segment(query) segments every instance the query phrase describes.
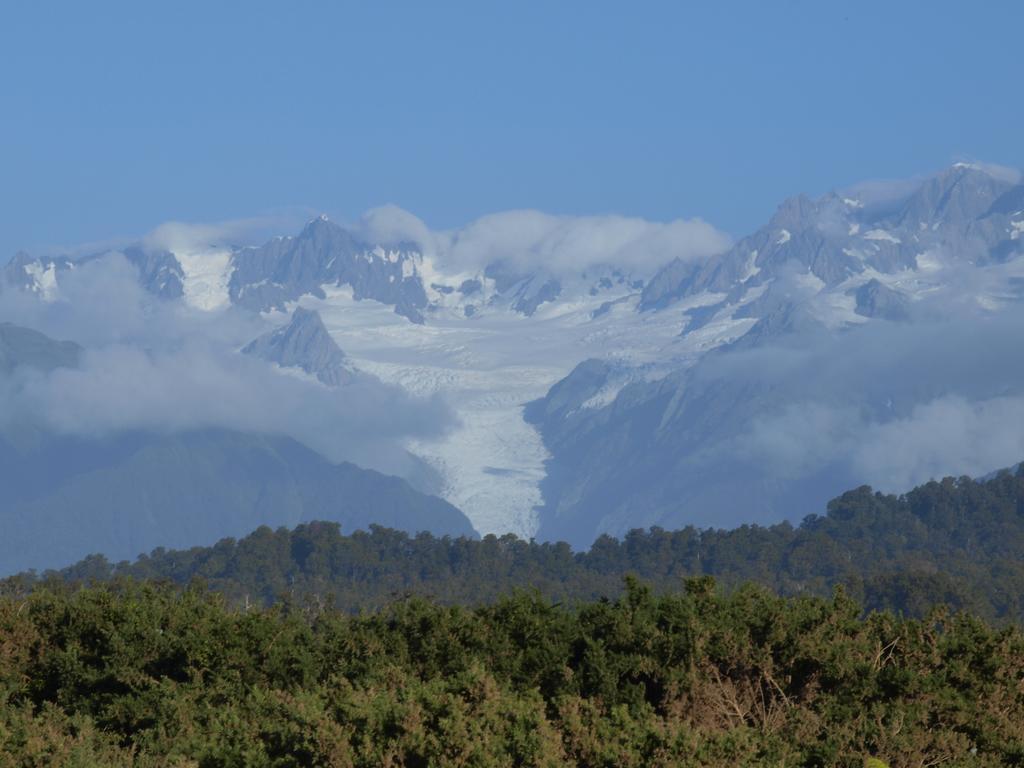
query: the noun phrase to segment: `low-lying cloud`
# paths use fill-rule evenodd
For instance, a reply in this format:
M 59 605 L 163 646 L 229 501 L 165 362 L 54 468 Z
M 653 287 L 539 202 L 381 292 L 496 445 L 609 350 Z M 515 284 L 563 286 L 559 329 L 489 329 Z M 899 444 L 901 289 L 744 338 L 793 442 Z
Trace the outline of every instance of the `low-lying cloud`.
M 399 474 L 409 461 L 402 445 L 407 438 L 427 438 L 443 433 L 453 422 L 452 410 L 441 400 L 414 398 L 398 387 L 361 379 L 342 389 L 330 389 L 301 377 L 281 375 L 265 362 L 237 353 L 240 347 L 268 329 L 263 318 L 234 309 L 212 314 L 153 298 L 140 287 L 133 267 L 116 252 L 63 273 L 58 298 L 48 302 L 15 290 L 0 293 L 0 317 L 60 339 L 74 340 L 85 347 L 79 367 L 43 373 L 22 368 L 3 382 L 0 424 L 27 422 L 56 433 L 89 437 L 129 431 L 173 432 L 212 428 L 291 436 L 334 461 L 346 461 Z
M 716 381 L 755 382 L 757 391 L 773 393 L 753 417 L 748 428 L 719 450 L 745 458 L 780 480 L 793 480 L 822 471 L 835 471 L 858 483 L 866 483 L 886 492 L 899 492 L 936 477 L 965 475 L 976 476 L 1024 461 L 1024 356 L 1020 355 L 1020 328 L 1024 326 L 1024 310 L 1017 305 L 996 315 L 979 311 L 941 321 L 931 320 L 902 325 L 880 322 L 846 332 L 835 338 L 798 336 L 785 345 L 723 355 L 701 374 L 707 387 Z

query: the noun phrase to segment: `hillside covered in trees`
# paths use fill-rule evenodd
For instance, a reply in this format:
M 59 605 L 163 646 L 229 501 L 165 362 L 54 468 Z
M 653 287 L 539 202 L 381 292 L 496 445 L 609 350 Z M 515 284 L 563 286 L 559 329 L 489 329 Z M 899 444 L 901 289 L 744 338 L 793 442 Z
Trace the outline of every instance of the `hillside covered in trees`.
M 751 581 L 784 595 L 828 595 L 837 583 L 868 609 L 888 608 L 918 617 L 939 602 L 993 620 L 1024 621 L 1024 471 L 1019 469 L 979 481 L 963 478 L 928 483 L 901 496 L 883 495 L 863 486 L 832 501 L 824 515 L 807 517 L 800 525 L 745 526 L 732 530 L 633 531 L 622 540 L 602 536 L 587 552 L 573 552 L 567 544 L 526 542 L 511 536 L 471 539 L 410 535 L 378 527 L 344 536 L 334 524 L 312 523 L 291 530 L 262 528 L 240 540 L 226 539 L 211 547 L 177 551 L 157 550 L 134 561 L 113 564 L 96 555 L 60 572 L 20 575 L 4 582 L 7 592 L 19 593 L 46 581 L 101 581 L 120 578 L 167 580 L 182 585 L 199 578 L 237 604 L 269 604 L 283 596 L 329 604 L 348 612 L 382 607 L 399 595 L 418 594 L 448 605 L 489 603 L 517 588 L 534 589 L 550 600 L 576 602 L 620 595 L 623 575 L 635 574 L 660 593 L 678 591 L 686 577 L 711 575 L 730 588 Z

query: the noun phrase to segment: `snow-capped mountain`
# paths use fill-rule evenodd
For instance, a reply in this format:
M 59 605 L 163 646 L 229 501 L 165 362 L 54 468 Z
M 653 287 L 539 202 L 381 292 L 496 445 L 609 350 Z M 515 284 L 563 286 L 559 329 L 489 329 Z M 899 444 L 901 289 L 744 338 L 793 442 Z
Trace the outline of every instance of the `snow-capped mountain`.
M 394 307 L 395 312 L 417 323 L 423 322 L 422 311 L 427 303 L 423 283 L 416 269 L 416 261 L 422 257 L 411 244 L 374 245 L 357 241 L 351 233 L 323 217 L 309 222 L 298 236 L 276 238 L 260 247 L 243 249 L 233 255 L 229 288 L 232 303 L 259 311 L 277 309 L 305 295 L 324 297 L 323 285 L 350 286 L 355 299 L 371 299 Z
M 878 202 L 848 193 L 787 200 L 765 227 L 701 266 L 670 263 L 646 287 L 638 309 L 645 314 L 679 313 L 686 318 L 676 350 L 714 329 L 733 329 L 735 337 L 656 380 L 630 383 L 609 402 L 593 408 L 592 397 L 612 373 L 596 362 L 584 363 L 528 410 L 553 455 L 547 465 L 539 536 L 586 543 L 602 532 L 621 533 L 633 526 L 728 525 L 799 518 L 818 509 L 843 485 L 869 482 L 897 487 L 902 480 L 999 465 L 992 447 L 1002 440 L 1007 462 L 1024 447 L 1013 427 L 1001 431 L 995 422 L 1024 416 L 1024 369 L 1018 361 L 1024 275 L 1022 186 L 977 167 L 958 165 L 924 181 L 903 198 Z
M 835 300 L 863 317 L 871 307 L 856 304 L 856 291 L 871 280 L 898 293 L 912 293 L 927 282 L 926 274 L 947 261 L 982 266 L 1011 261 L 1024 246 L 1024 185 L 969 164 L 960 163 L 926 180 L 903 198 L 875 200 L 854 190 L 830 193 L 814 201 L 802 195 L 785 201 L 767 225 L 709 261 L 677 259 L 648 275 L 613 264 L 591 266 L 568 274 L 537 263 L 527 267 L 498 258 L 475 270 L 451 269 L 416 242 L 367 242 L 323 215 L 309 222 L 296 236 L 278 236 L 262 245 L 239 248 L 209 248 L 198 253 L 134 245 L 120 251 L 139 271 L 142 284 L 163 298 L 193 297 L 196 305 L 207 309 L 227 302 L 261 312 L 277 310 L 305 296 L 324 298 L 326 289 L 348 287 L 354 299 L 379 301 L 413 322 L 422 323 L 432 313 L 452 308 L 469 318 L 488 308 L 507 309 L 531 317 L 542 305 L 599 296 L 614 302 L 640 291 L 639 309 L 649 311 L 685 304 L 690 328 L 750 305 L 773 283 L 800 270 L 808 286 L 830 293 L 840 290 L 853 300 Z M 21 252 L 4 268 L 7 282 L 47 296 L 55 290 L 59 273 L 104 255 L 99 252 L 75 261 L 66 257 L 35 258 Z M 221 292 L 223 301 L 211 300 L 210 292 Z M 747 309 L 738 316 L 756 316 L 758 311 Z
M 1016 396 L 1024 380 L 1008 362 L 990 363 L 974 334 L 1002 334 L 1024 295 L 1024 186 L 1018 176 L 965 163 L 916 182 L 864 185 L 811 199 L 801 196 L 785 201 L 765 226 L 713 255 L 685 253 L 663 229 L 629 237 L 601 258 L 580 258 L 607 240 L 607 229 L 587 237 L 559 220 L 542 248 L 495 245 L 480 234 L 533 226 L 519 214 L 504 230 L 496 222 L 452 233 L 379 237 L 318 216 L 297 233 L 245 248 L 212 243 L 156 249 L 142 244 L 121 250 L 151 294 L 202 312 L 240 311 L 259 320 L 265 330 L 245 351 L 334 385 L 357 371 L 423 396 L 440 396 L 455 409 L 459 422 L 439 437 L 410 439 L 406 446 L 443 477 L 443 496 L 466 513 L 478 531 L 566 538 L 585 545 L 599 532 L 620 533 L 633 525 L 775 519 L 803 512 L 843 488 L 870 478 L 868 457 L 851 460 L 861 433 L 877 437 L 890 423 L 917 418 L 941 399 L 958 398 L 972 407 Z M 63 276 L 85 260 L 19 256 L 5 268 L 7 282 L 48 301 L 58 300 Z M 811 462 L 793 447 L 783 419 L 799 411 L 829 422 L 820 430 L 849 444 L 825 462 Z M 959 343 L 977 355 L 973 376 L 941 362 Z M 936 458 L 921 461 L 899 485 L 909 486 L 944 465 Z M 900 366 L 916 344 L 930 345 L 917 362 L 932 378 Z M 939 350 L 938 322 L 955 313 L 949 350 Z M 905 387 L 878 387 L 865 371 L 885 382 L 898 369 Z M 852 349 L 861 357 L 855 372 L 842 367 Z M 787 467 L 764 458 L 772 453 L 795 457 Z M 878 341 L 888 334 L 905 346 Z M 634 258 L 647 249 L 658 258 Z
M 646 275 L 612 265 L 593 266 L 568 274 L 538 264 L 528 268 L 499 259 L 469 270 L 462 266 L 449 269 L 439 259 L 425 255 L 421 246 L 409 241 L 374 243 L 361 240 L 351 231 L 322 216 L 308 222 L 296 236 L 278 236 L 262 245 L 236 248 L 208 244 L 175 251 L 136 244 L 117 251 L 138 269 L 142 286 L 160 298 L 183 298 L 189 304 L 203 310 L 219 309 L 229 304 L 260 312 L 280 310 L 303 297 L 324 298 L 329 289 L 347 289 L 355 300 L 371 300 L 390 307 L 411 322 L 420 324 L 433 314 L 470 318 L 491 311 L 510 311 L 531 317 L 542 305 L 599 296 L 614 300 L 642 289 Z M 6 282 L 46 297 L 55 295 L 59 273 L 104 256 L 106 251 L 74 260 L 64 256 L 35 258 L 21 252 L 4 268 Z
M 928 276 L 944 264 L 985 266 L 1012 261 L 1023 250 L 1024 206 L 1019 207 L 1022 186 L 972 165 L 958 164 L 925 181 L 903 200 L 877 202 L 860 198 L 856 191 L 829 194 L 815 201 L 802 196 L 785 201 L 767 225 L 722 254 L 699 266 L 674 261 L 658 273 L 644 289 L 640 308 L 648 310 L 689 302 L 690 327 L 729 317 L 765 317 L 780 301 L 755 303 L 780 283 L 791 289 L 797 274 L 805 292 L 830 297 L 828 302 L 821 301 L 814 314 L 825 324 L 858 321 L 857 315 L 870 318 L 883 288 L 886 305 L 922 292 L 937 281 Z M 869 283 L 876 287 L 860 290 Z
M 7 284 L 36 294 L 45 300 L 56 298 L 59 275 L 77 266 L 101 259 L 111 252 L 105 251 L 90 254 L 75 260 L 65 256 L 34 257 L 22 251 L 4 266 L 2 278 Z M 166 299 L 182 298 L 185 275 L 180 262 L 176 255 L 167 250 L 146 248 L 140 245 L 132 245 L 118 252 L 137 269 L 141 284 L 154 295 Z

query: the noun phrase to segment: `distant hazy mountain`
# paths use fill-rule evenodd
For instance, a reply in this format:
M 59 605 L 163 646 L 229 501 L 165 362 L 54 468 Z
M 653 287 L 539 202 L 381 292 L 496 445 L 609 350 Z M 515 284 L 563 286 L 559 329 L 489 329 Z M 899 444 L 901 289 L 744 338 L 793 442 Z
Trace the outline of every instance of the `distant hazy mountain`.
M 429 263 L 420 246 L 412 242 L 368 243 L 323 216 L 309 222 L 298 235 L 277 237 L 260 246 L 234 249 L 221 266 L 226 301 L 257 311 L 280 309 L 304 296 L 323 297 L 325 287 L 350 287 L 354 298 L 378 301 L 418 324 L 432 311 L 452 306 L 471 317 L 487 306 L 502 307 L 530 317 L 543 304 L 608 292 L 611 299 L 640 291 L 639 308 L 647 312 L 680 303 L 690 317 L 689 329 L 728 317 L 762 318 L 773 302 L 761 293 L 798 269 L 817 287 L 829 292 L 841 286 L 849 289 L 882 276 L 927 270 L 941 257 L 977 264 L 1004 262 L 1021 253 L 1024 229 L 1024 185 L 963 162 L 921 182 L 910 194 L 877 198 L 854 191 L 829 193 L 816 201 L 800 195 L 784 202 L 767 225 L 707 262 L 675 260 L 663 267 L 646 283 L 613 264 L 584 270 L 570 279 L 539 265 L 528 268 L 500 258 L 484 265 L 474 278 L 446 281 L 443 264 Z M 163 298 L 181 298 L 190 272 L 174 253 L 139 244 L 120 250 L 139 270 L 142 284 Z M 58 275 L 76 262 L 66 257 L 35 258 L 20 252 L 5 268 L 6 281 L 41 294 L 54 289 Z M 83 262 L 102 256 L 95 254 L 77 260 Z M 900 292 L 888 279 L 884 287 Z
M 349 531 L 375 523 L 408 531 L 428 530 L 439 535 L 474 535 L 466 516 L 445 501 L 415 492 L 405 481 L 346 464 L 334 465 L 293 440 L 220 431 L 169 435 L 132 434 L 90 441 L 41 435 L 31 449 L 0 441 L 2 496 L 0 507 L 4 535 L 0 541 L 0 572 L 60 566 L 94 551 L 115 559 L 129 559 L 156 546 L 184 547 L 211 543 L 224 536 L 239 536 L 259 525 L 288 526 L 315 519 L 333 520 Z
M 48 371 L 60 367 L 70 367 L 76 365 L 82 350 L 80 346 L 72 342 L 55 341 L 41 333 L 6 322 L 0 322 L 0 374 L 12 373 L 18 366 L 25 366 L 43 371 Z
M 55 434 L 18 420 L 16 413 L 0 437 L 0 573 L 64 565 L 90 552 L 101 552 L 114 559 L 131 558 L 156 546 L 191 546 L 245 533 L 257 525 L 288 526 L 313 519 L 336 520 L 345 531 L 380 524 L 412 532 L 426 530 L 439 534 L 474 535 L 467 517 L 449 503 L 413 490 L 404 480 L 345 464 L 336 465 L 291 439 L 218 430 L 203 430 L 172 434 L 129 432 L 88 439 Z M 24 366 L 44 370 L 76 365 L 81 349 L 75 344 L 54 341 L 35 331 L 3 323 L 0 327 L 0 374 Z

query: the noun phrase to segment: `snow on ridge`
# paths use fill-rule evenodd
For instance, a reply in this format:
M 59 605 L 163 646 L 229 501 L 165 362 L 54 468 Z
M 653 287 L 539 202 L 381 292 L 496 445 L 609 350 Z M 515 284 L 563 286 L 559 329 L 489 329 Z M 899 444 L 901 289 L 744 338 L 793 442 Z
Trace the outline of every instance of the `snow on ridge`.
M 453 406 L 459 423 L 447 434 L 435 440 L 411 440 L 405 447 L 439 471 L 445 481 L 441 495 L 463 511 L 480 534 L 512 532 L 528 538 L 538 531 L 537 507 L 543 502 L 539 491 L 548 455 L 538 430 L 523 420 L 523 405 L 542 396 L 584 359 L 617 357 L 626 365 L 643 365 L 693 356 L 698 348 L 717 345 L 747 327 L 721 324 L 690 340 L 678 337 L 684 320 L 674 312 L 648 315 L 635 312 L 607 313 L 594 317 L 594 313 L 613 293 L 575 297 L 556 306 L 543 305 L 532 317 L 511 311 L 481 312 L 469 321 L 450 306 L 429 312 L 426 325 L 414 325 L 377 301 L 355 301 L 348 287 L 325 286 L 325 299 L 305 296 L 295 304 L 318 310 L 329 332 L 339 340 L 354 366 L 420 396 L 440 395 Z M 636 301 L 635 293 L 620 297 L 624 307 Z M 617 393 L 612 386 L 601 397 L 611 399 Z M 423 277 L 433 276 L 431 265 L 425 265 Z
M 867 240 L 892 242 L 891 243 L 897 244 L 901 243 L 901 240 L 887 231 L 880 229 L 873 229 L 864 233 L 863 238 Z
M 184 299 L 189 306 L 205 311 L 213 311 L 227 306 L 230 302 L 229 283 L 234 267 L 231 250 L 211 248 L 206 250 L 192 251 L 180 250 L 173 253 L 181 267 L 184 276 L 183 285 Z
M 55 263 L 51 263 L 48 267 L 44 267 L 41 261 L 35 261 L 24 265 L 24 271 L 32 280 L 31 290 L 38 294 L 45 302 L 53 302 L 57 297 L 57 268 Z
M 917 255 L 915 258 L 916 266 L 919 271 L 930 272 L 939 270 L 944 266 L 943 262 L 934 251 L 927 251 Z
M 749 254 L 747 263 L 744 266 L 744 270 L 743 275 L 740 279 L 739 283 L 744 283 L 760 273 L 761 269 L 756 263 L 758 256 L 758 249 L 753 249 Z
M 863 250 L 854 248 L 843 248 L 842 253 L 850 257 L 858 260 L 863 262 L 868 257 Z

